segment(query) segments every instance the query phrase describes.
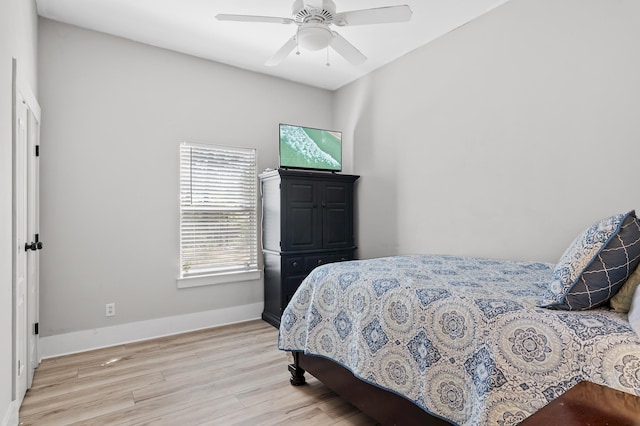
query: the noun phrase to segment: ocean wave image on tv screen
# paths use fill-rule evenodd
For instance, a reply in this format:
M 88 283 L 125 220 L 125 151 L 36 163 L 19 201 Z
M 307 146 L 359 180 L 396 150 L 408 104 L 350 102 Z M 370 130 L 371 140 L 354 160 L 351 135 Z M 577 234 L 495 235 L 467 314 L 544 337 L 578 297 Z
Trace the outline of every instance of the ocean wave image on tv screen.
M 341 141 L 338 134 L 325 130 L 312 129 L 286 125 L 282 125 L 280 130 L 281 146 L 280 148 L 281 166 L 286 167 L 300 167 L 314 169 L 341 170 Z

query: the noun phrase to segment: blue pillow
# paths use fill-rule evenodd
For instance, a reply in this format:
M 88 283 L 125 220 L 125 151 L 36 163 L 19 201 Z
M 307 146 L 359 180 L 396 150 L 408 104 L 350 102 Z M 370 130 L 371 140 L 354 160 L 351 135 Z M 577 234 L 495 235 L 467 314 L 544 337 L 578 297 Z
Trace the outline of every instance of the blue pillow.
M 609 217 L 596 223 L 579 235 L 561 257 L 553 272 L 549 288 L 553 302 L 544 307 L 563 310 L 584 310 L 601 306 L 616 294 L 640 262 L 640 223 L 636 217 L 634 210 L 626 213 Z

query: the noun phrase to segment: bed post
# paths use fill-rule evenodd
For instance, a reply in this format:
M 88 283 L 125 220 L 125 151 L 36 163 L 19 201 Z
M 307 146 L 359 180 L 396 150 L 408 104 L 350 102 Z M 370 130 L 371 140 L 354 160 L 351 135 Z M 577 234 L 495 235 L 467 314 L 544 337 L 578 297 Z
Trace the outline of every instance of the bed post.
M 300 386 L 305 384 L 306 382 L 304 375 L 306 371 L 300 367 L 299 362 L 300 352 L 292 352 L 294 359 L 294 363 L 288 365 L 288 369 L 291 374 L 290 383 L 294 386 Z

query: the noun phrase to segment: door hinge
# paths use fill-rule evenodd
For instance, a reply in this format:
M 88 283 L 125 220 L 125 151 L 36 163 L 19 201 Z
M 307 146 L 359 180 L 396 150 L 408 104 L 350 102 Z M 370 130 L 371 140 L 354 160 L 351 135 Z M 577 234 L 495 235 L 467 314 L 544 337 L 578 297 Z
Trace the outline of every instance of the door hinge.
M 38 335 L 39 333 L 39 323 L 35 322 L 37 323 L 34 323 L 34 335 Z
M 40 156 L 40 145 L 35 145 L 35 156 L 38 157 Z

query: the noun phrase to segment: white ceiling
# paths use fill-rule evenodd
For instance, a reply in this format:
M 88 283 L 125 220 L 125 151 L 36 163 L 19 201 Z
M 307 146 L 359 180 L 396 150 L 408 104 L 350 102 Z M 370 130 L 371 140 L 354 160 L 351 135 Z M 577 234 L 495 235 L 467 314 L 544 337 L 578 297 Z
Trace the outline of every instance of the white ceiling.
M 218 14 L 234 14 L 291 17 L 292 0 L 36 0 L 39 15 L 51 19 L 155 46 L 318 87 L 334 90 L 404 55 L 508 1 L 504 0 L 335 0 L 337 12 L 403 4 L 408 4 L 414 13 L 410 22 L 333 28 L 358 48 L 368 59 L 363 65 L 353 66 L 330 49 L 329 55 L 330 66 L 326 66 L 327 50 L 315 52 L 304 51 L 299 55 L 291 54 L 278 66 L 268 67 L 263 64 L 295 33 L 296 26 L 267 23 L 221 22 L 213 18 Z

